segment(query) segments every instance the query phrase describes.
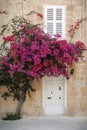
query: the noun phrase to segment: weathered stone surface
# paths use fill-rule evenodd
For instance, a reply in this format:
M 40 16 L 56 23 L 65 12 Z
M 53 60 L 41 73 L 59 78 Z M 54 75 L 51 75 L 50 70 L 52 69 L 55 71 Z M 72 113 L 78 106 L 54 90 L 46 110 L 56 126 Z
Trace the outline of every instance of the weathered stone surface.
M 33 15 L 33 17 L 26 16 L 26 14 L 33 10 L 37 11 L 43 14 L 44 12 L 44 6 L 47 5 L 65 5 L 66 7 L 66 31 L 68 30 L 69 25 L 73 24 L 76 20 L 87 16 L 87 0 L 32 0 L 14 0 L 16 1 L 8 0 L 0 0 L 0 12 L 1 10 L 5 10 L 9 13 L 6 15 L 1 15 L 0 13 L 0 25 L 6 24 L 11 19 L 16 15 L 22 15 L 31 20 L 34 24 L 37 23 L 41 23 L 45 20 L 42 20 L 38 17 L 35 15 Z M 86 72 L 87 67 L 87 63 L 80 63 L 74 66 L 75 69 L 75 72 L 71 77 L 69 81 L 67 81 L 67 103 L 65 115 L 70 116 L 86 116 L 87 114 L 87 70 Z M 33 86 L 36 88 L 36 92 L 32 93 L 32 97 L 30 99 L 27 95 L 27 98 L 24 104 L 23 103 L 22 113 L 23 115 L 28 116 L 39 116 L 44 115 L 43 110 L 43 95 L 42 82 L 37 82 L 35 81 Z M 15 102 L 11 99 L 6 100 L 8 101 L 4 101 L 1 97 L 0 99 L 0 117 L 5 116 L 5 114 L 11 112 L 15 112 L 17 102 L 13 103 Z M 83 24 L 81 25 L 79 30 L 77 31 L 75 35 L 74 40 L 83 40 L 87 45 L 87 22 L 83 22 Z M 74 85 L 74 82 L 77 80 L 82 80 L 85 82 L 85 86 L 83 87 L 78 87 Z M 87 58 L 87 53 L 85 53 L 85 58 Z M 3 91 L 0 91 L 0 96 L 2 92 Z M 66 32 L 66 36 L 68 36 L 67 32 Z

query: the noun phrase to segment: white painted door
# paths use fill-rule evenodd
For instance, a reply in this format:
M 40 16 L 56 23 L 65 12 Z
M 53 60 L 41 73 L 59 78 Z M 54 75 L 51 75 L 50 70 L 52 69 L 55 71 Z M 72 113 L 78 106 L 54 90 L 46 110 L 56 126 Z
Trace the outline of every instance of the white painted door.
M 61 77 L 52 77 L 48 78 L 50 77 L 46 77 L 43 79 L 44 95 L 43 93 L 44 97 L 43 95 L 44 101 L 44 114 L 64 114 L 64 110 L 65 96 L 65 80 L 63 76 L 59 76 Z

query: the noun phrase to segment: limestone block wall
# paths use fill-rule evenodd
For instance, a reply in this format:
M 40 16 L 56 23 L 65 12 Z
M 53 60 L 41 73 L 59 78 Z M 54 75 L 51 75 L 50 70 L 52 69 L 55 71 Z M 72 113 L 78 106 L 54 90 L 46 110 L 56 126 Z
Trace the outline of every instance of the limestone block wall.
M 69 25 L 71 25 L 78 19 L 83 18 L 87 16 L 87 0 L 13 0 L 0 0 L 0 12 L 1 10 L 5 10 L 9 13 L 6 15 L 1 15 L 0 13 L 0 26 L 9 22 L 14 16 L 18 15 L 22 15 L 28 19 L 29 19 L 34 23 L 42 23 L 45 21 L 43 20 L 42 20 L 35 15 L 32 17 L 26 16 L 26 14 L 33 10 L 37 11 L 43 14 L 44 14 L 44 6 L 47 5 L 65 5 L 66 7 L 66 37 L 68 36 L 67 32 Z M 87 115 L 87 70 L 87 63 L 78 63 L 78 64 L 74 66 L 75 70 L 75 72 L 73 76 L 67 81 L 67 104 L 66 111 L 65 115 L 70 116 L 83 116 Z M 35 80 L 34 87 L 37 88 L 35 93 L 32 93 L 32 97 L 30 99 L 27 95 L 27 98 L 23 106 L 22 110 L 22 114 L 26 116 L 39 116 L 43 115 L 43 99 L 42 82 L 36 82 Z M 10 98 L 6 101 L 4 101 L 0 96 L 0 117 L 5 116 L 5 114 L 11 112 L 15 112 L 17 102 L 15 102 Z M 87 43 L 87 20 L 85 23 L 84 21 L 80 28 L 75 35 L 73 41 L 78 40 L 78 39 L 84 41 L 86 45 Z M 77 82 L 78 81 L 84 84 L 80 85 L 76 84 Z M 0 89 L 0 95 L 1 95 L 3 90 Z M 87 58 L 87 53 L 85 53 L 85 58 Z M 2 42 L 1 38 L 0 36 L 0 41 Z

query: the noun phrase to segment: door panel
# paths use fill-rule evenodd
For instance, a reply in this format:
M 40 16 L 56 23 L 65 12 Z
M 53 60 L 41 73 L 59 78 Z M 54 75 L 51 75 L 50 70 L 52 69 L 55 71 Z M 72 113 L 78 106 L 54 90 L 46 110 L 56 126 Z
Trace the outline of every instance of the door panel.
M 58 77 L 50 77 L 52 78 L 46 77 L 44 79 L 44 113 L 47 114 L 63 114 L 64 112 L 64 99 L 65 101 L 64 96 L 65 98 L 64 93 L 64 86 L 65 88 L 64 84 L 65 86 L 64 77 L 62 76 Z

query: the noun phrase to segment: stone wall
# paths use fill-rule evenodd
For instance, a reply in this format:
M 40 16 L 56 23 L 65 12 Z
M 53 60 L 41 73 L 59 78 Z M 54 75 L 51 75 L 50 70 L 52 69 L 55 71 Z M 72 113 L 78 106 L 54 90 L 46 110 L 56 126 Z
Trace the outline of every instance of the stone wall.
M 77 19 L 83 18 L 87 16 L 87 0 L 13 0 L 0 0 L 0 12 L 1 10 L 5 10 L 9 13 L 6 15 L 1 15 L 0 13 L 0 25 L 6 24 L 6 23 L 10 21 L 10 19 L 17 15 L 22 15 L 28 19 L 32 20 L 33 23 L 40 23 L 44 21 L 42 20 L 41 22 L 41 19 L 36 16 L 29 18 L 29 16 L 26 16 L 26 14 L 33 10 L 37 11 L 43 14 L 45 5 L 65 5 L 66 7 L 66 35 L 67 37 L 67 32 L 69 25 L 73 24 Z M 87 67 L 87 63 L 78 63 L 78 64 L 74 66 L 75 70 L 75 72 L 73 76 L 67 82 L 67 104 L 66 111 L 65 115 L 70 116 L 83 116 L 87 115 L 87 73 L 86 69 Z M 39 83 L 35 81 L 34 86 L 37 88 L 35 93 L 33 93 L 31 98 L 27 97 L 22 109 L 22 114 L 26 116 L 39 116 L 43 115 L 43 110 L 42 103 L 43 105 L 42 88 L 42 84 L 40 81 Z M 15 102 L 10 98 L 6 101 L 4 101 L 1 97 L 0 99 L 0 117 L 5 116 L 5 114 L 11 112 L 15 112 L 17 102 Z M 75 35 L 74 40 L 79 40 L 77 39 L 84 41 L 87 45 L 87 22 L 83 22 L 83 23 L 80 28 Z M 75 84 L 78 82 L 83 83 L 83 88 L 81 85 Z M 87 58 L 87 53 L 85 53 L 85 58 Z M 3 90 L 0 90 L 0 96 L 1 94 Z M 0 41 L 2 41 L 1 38 L 0 36 Z

